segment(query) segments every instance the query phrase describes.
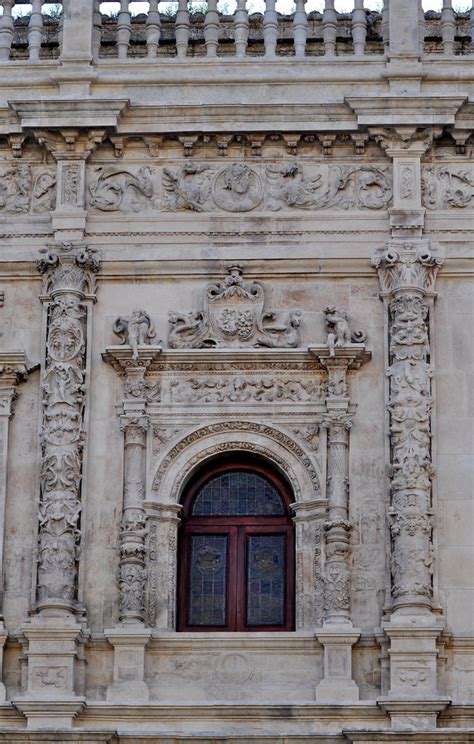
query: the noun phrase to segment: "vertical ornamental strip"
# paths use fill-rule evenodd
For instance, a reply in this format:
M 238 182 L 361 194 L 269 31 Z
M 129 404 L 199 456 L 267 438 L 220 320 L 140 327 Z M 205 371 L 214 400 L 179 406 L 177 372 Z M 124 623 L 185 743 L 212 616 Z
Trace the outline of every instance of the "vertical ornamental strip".
M 149 697 L 149 690 L 144 678 L 145 649 L 152 633 L 145 623 L 147 574 L 146 550 L 147 522 L 145 508 L 146 472 L 146 446 L 149 417 L 147 413 L 147 404 L 159 399 L 159 385 L 146 380 L 147 371 L 154 360 L 161 352 L 161 347 L 149 345 L 155 334 L 149 315 L 141 310 L 136 310 L 129 317 L 117 319 L 113 330 L 126 345 L 108 347 L 103 355 L 104 361 L 109 362 L 125 380 L 125 395 L 120 406 L 120 425 L 124 435 L 123 499 L 120 529 L 119 565 L 119 622 L 117 626 L 103 631 L 114 649 L 114 666 L 113 681 L 107 691 L 107 700 L 115 702 L 146 702 Z
M 375 257 L 374 264 L 377 268 L 383 297 L 387 298 L 389 317 L 389 401 L 391 460 L 389 471 L 391 486 L 391 505 L 389 514 L 392 538 L 392 601 L 394 609 L 432 607 L 432 567 L 433 557 L 432 540 L 431 480 L 433 475 L 431 444 L 432 381 L 433 369 L 430 363 L 429 317 L 436 276 L 443 260 L 433 254 L 426 243 L 408 244 L 390 244 L 383 253 Z
M 84 705 L 84 646 L 88 632 L 84 626 L 83 608 L 80 602 L 78 575 L 81 538 L 81 523 L 87 390 L 88 384 L 88 347 L 91 322 L 91 305 L 95 300 L 96 282 L 95 275 L 99 269 L 99 261 L 84 243 L 58 243 L 49 248 L 38 262 L 38 269 L 44 275 L 42 300 L 45 306 L 44 355 L 41 380 L 42 403 L 40 497 L 39 508 L 38 561 L 35 612 L 22 628 L 28 661 L 26 687 L 22 696 L 12 702 L 28 718 L 28 728 L 43 728 L 49 725 L 68 727 Z
M 99 261 L 84 244 L 76 245 L 64 243 L 59 248 L 53 247 L 38 263 L 38 269 L 44 276 L 44 300 L 47 306 L 46 348 L 42 382 L 43 417 L 41 433 L 41 450 L 42 454 L 37 591 L 38 610 L 52 604 L 62 607 L 65 611 L 74 610 L 78 595 L 78 563 L 81 533 L 80 519 L 84 436 L 84 415 L 86 396 L 87 332 L 90 303 L 95 300 L 95 275 L 99 268 Z
M 389 517 L 391 535 L 392 607 L 390 620 L 383 625 L 390 640 L 390 689 L 388 698 L 383 703 L 392 716 L 392 725 L 404 725 L 404 717 L 408 714 L 422 726 L 436 726 L 436 715 L 447 705 L 437 694 L 436 641 L 443 627 L 443 618 L 432 612 L 433 601 L 432 486 L 433 471 L 432 436 L 432 412 L 433 404 L 432 383 L 433 371 L 430 341 L 430 316 L 433 310 L 435 280 L 444 259 L 432 251 L 427 240 L 417 240 L 412 242 L 394 241 L 374 257 L 373 264 L 377 270 L 383 299 L 387 305 L 389 339 L 388 400 L 390 450 L 389 474 L 391 494 Z

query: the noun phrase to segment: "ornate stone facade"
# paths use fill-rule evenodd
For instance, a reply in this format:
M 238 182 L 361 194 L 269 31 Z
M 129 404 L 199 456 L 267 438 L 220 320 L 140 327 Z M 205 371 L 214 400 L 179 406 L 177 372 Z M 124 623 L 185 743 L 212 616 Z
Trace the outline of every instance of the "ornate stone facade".
M 192 13 L 184 0 L 166 14 L 155 0 L 135 18 L 135 4 L 121 0 L 118 16 L 107 17 L 98 0 L 63 0 L 59 18 L 48 16 L 50 4 L 0 2 L 0 342 L 0 741 L 115 742 L 333 742 L 474 742 L 474 673 L 472 497 L 472 266 L 474 207 L 472 72 L 472 13 L 459 12 L 447 1 L 426 16 L 414 0 L 389 0 L 378 13 L 359 0 L 343 15 L 331 0 L 310 13 L 299 0 L 291 17 L 277 12 L 274 0 L 266 0 L 263 14 L 251 13 L 243 0 L 227 16 L 210 0 L 202 13 Z M 205 474 L 241 462 L 269 473 L 287 489 L 285 529 L 295 544 L 288 560 L 288 630 L 179 630 L 186 600 L 186 497 Z M 241 576 L 232 564 L 231 593 L 249 594 L 249 558 Z M 243 532 L 232 524 L 245 556 Z

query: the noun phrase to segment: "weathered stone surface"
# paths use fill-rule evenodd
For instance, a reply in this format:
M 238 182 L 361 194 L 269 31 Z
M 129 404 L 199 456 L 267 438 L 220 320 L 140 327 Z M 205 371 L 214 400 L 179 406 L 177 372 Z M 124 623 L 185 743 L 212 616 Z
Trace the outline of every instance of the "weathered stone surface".
M 41 14 L 42 2 L 33 1 L 29 18 L 12 20 L 13 1 L 3 0 L 0 29 L 0 741 L 88 742 L 338 742 L 466 742 L 474 739 L 473 344 L 474 294 L 472 286 L 474 199 L 472 76 L 472 19 L 445 2 L 442 13 L 421 14 L 412 0 L 392 0 L 377 14 L 356 0 L 350 13 L 340 14 L 328 0 L 323 11 L 307 13 L 299 0 L 292 16 L 279 15 L 269 0 L 264 14 L 250 14 L 240 0 L 233 15 L 220 15 L 215 0 L 195 14 L 180 0 L 176 15 L 163 14 L 156 1 L 136 19 L 124 0 L 116 18 L 101 16 L 99 2 L 64 0 L 62 21 Z M 294 627 L 289 632 L 177 632 L 183 492 L 204 464 L 239 454 L 267 463 L 283 476 L 291 493 L 295 549 Z

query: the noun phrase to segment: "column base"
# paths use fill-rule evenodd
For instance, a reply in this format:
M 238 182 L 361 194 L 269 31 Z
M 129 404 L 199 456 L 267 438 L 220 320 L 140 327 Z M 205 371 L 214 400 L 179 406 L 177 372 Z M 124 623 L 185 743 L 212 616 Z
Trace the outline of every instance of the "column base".
M 27 729 L 71 728 L 74 720 L 80 712 L 82 712 L 86 706 L 85 700 L 80 698 L 62 699 L 51 700 L 46 698 L 40 699 L 19 698 L 12 701 L 13 705 L 27 718 Z
M 134 625 L 130 624 L 104 630 L 104 634 L 109 642 L 114 648 L 114 665 L 113 682 L 107 690 L 106 696 L 107 702 L 122 703 L 126 702 L 140 703 L 149 702 L 149 690 L 144 678 L 144 671 L 145 649 L 152 633 L 151 629 L 148 629 L 141 625 Z
M 316 702 L 351 703 L 359 701 L 359 688 L 352 678 L 352 647 L 360 636 L 361 631 L 352 627 L 350 623 L 329 625 L 315 632 L 317 640 L 324 645 L 324 677 L 316 687 Z

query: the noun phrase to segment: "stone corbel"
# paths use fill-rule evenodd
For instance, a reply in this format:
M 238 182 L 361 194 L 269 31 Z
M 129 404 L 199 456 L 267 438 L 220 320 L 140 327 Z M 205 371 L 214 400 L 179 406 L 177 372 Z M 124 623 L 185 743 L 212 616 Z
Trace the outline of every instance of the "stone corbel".
M 16 390 L 19 383 L 26 378 L 30 370 L 26 356 L 24 352 L 0 352 L 0 580 L 1 584 L 0 599 L 0 703 L 6 700 L 5 687 L 2 681 L 3 649 L 8 636 L 4 626 L 2 615 L 4 576 L 3 578 L 3 565 L 5 529 L 5 513 L 7 493 L 7 470 L 8 456 L 9 424 L 13 411 L 13 403 L 16 396 Z
M 324 605 L 324 620 L 322 629 L 316 629 L 316 637 L 324 645 L 324 676 L 316 689 L 316 701 L 328 702 L 336 698 L 345 702 L 356 702 L 359 698 L 359 690 L 352 678 L 352 647 L 360 636 L 360 630 L 353 627 L 350 612 L 350 568 L 351 562 L 349 508 L 349 434 L 356 408 L 349 399 L 348 372 L 359 367 L 371 357 L 363 343 L 350 343 L 351 337 L 359 335 L 351 332 L 344 314 L 331 307 L 326 310 L 329 330 L 327 352 L 317 354 L 319 362 L 327 371 L 327 392 L 324 424 L 328 430 L 327 447 L 327 488 L 328 512 L 325 526 Z
M 119 335 L 125 332 L 130 345 L 108 347 L 102 356 L 104 360 L 112 365 L 124 379 L 124 398 L 119 407 L 120 425 L 124 435 L 124 468 L 123 499 L 120 538 L 120 562 L 118 583 L 120 600 L 119 622 L 116 627 L 104 630 L 104 634 L 114 648 L 114 665 L 113 682 L 107 692 L 107 700 L 115 702 L 146 702 L 149 698 L 148 687 L 144 679 L 145 649 L 152 633 L 146 624 L 147 559 L 146 548 L 147 522 L 145 508 L 146 474 L 146 446 L 148 425 L 147 402 L 156 386 L 147 384 L 146 374 L 153 362 L 161 352 L 161 347 L 139 344 L 140 315 L 137 320 L 137 338 L 132 333 L 133 320 L 119 319 L 114 326 Z M 149 335 L 151 325 L 149 321 L 147 327 Z

